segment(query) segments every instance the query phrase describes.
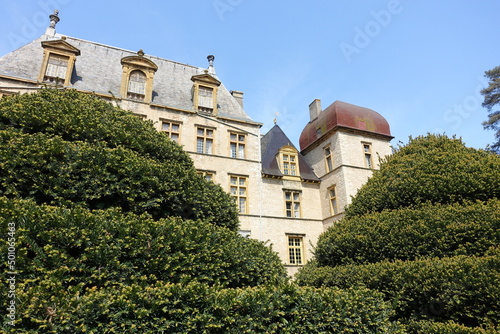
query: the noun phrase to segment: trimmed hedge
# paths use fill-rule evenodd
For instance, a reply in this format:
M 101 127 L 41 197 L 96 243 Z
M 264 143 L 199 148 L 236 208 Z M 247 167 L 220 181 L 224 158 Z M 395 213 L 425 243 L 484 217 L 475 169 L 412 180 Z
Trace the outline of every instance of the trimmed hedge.
M 450 321 L 444 323 L 440 323 L 429 321 L 413 321 L 408 324 L 407 329 L 408 334 L 496 334 L 499 332 L 500 328 L 496 329 L 492 327 L 483 328 L 477 327 L 473 328 L 464 326 L 460 324 Z
M 218 186 L 196 175 L 194 168 L 188 168 L 175 161 L 163 163 L 123 147 L 109 148 L 98 143 L 76 142 L 66 141 L 59 137 L 42 133 L 24 134 L 12 129 L 0 131 L 0 195 L 34 199 L 38 203 L 44 203 L 61 206 L 83 205 L 91 209 L 102 209 L 116 206 L 127 212 L 141 213 L 147 212 L 156 219 L 171 216 L 178 216 L 188 219 L 201 219 L 236 230 L 238 225 L 237 211 L 233 199 Z
M 405 209 L 369 214 L 359 217 L 355 217 L 338 222 L 320 236 L 315 251 L 316 259 L 320 265 L 329 266 L 343 265 L 353 263 L 361 264 L 377 262 L 387 260 L 413 260 L 424 256 L 433 257 L 446 257 L 460 255 L 482 256 L 490 247 L 500 245 L 500 200 L 494 199 L 485 203 L 479 202 L 466 205 L 453 204 L 451 205 L 429 204 L 413 209 Z
M 483 257 L 461 256 L 440 259 L 433 258 L 410 261 L 379 262 L 374 264 L 337 266 L 338 267 L 317 267 L 316 263 L 312 262 L 305 266 L 296 276 L 296 280 L 299 285 L 306 285 L 318 287 L 331 287 L 348 288 L 361 286 L 382 292 L 386 300 L 392 302 L 395 309 L 397 319 L 432 319 L 438 321 L 452 320 L 465 325 L 473 327 L 492 323 L 496 325 L 500 324 L 500 250 L 493 248 Z
M 461 140 L 440 135 L 428 135 L 410 139 L 408 144 L 382 162 L 379 171 L 375 171 L 370 179 L 358 192 L 346 210 L 346 217 L 360 216 L 372 212 L 380 212 L 386 209 L 396 209 L 418 205 L 428 202 L 445 204 L 479 200 L 483 201 L 500 197 L 500 156 L 493 153 L 465 147 Z
M 130 112 L 116 107 L 95 95 L 79 92 L 75 90 L 42 89 L 33 94 L 13 95 L 6 96 L 0 99 L 0 129 L 15 129 L 27 134 L 42 133 L 52 136 L 58 136 L 67 141 L 83 141 L 93 144 L 98 143 L 110 148 L 124 147 L 143 155 L 162 162 L 168 162 L 173 160 L 187 168 L 193 168 L 192 161 L 180 146 L 155 129 L 151 121 L 144 121 Z
M 44 282 L 58 282 L 68 289 L 75 287 L 82 291 L 94 288 L 101 288 L 116 284 L 147 286 L 157 282 L 178 283 L 196 281 L 228 287 L 240 287 L 264 284 L 276 284 L 286 281 L 287 277 L 285 269 L 276 253 L 259 241 L 242 237 L 238 233 L 200 221 L 184 221 L 179 218 L 153 220 L 144 215 L 123 214 L 118 209 L 90 212 L 83 208 L 70 209 L 36 205 L 32 201 L 0 199 L 1 235 L 7 235 L 7 224 L 14 225 L 16 230 L 16 269 L 20 272 L 19 279 L 30 285 L 39 286 Z M 2 254 L 7 254 L 7 243 L 4 237 L 0 249 Z
M 294 285 L 264 286 L 242 289 L 222 289 L 195 282 L 187 284 L 158 284 L 146 287 L 135 285 L 126 286 L 119 284 L 100 289 L 90 289 L 83 293 L 75 286 L 70 292 L 57 281 L 44 280 L 41 284 L 28 286 L 20 282 L 20 318 L 15 326 L 23 329 L 17 333 L 162 333 L 234 333 L 360 333 L 404 333 L 401 326 L 390 322 L 391 308 L 377 293 L 366 289 L 350 290 L 301 288 Z

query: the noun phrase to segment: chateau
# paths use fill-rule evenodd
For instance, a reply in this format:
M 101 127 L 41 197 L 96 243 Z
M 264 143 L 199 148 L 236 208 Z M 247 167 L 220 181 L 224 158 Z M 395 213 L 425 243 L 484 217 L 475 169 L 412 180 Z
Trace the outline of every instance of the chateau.
M 390 142 L 392 138 L 388 122 L 375 111 L 336 100 L 324 110 L 319 100 L 315 100 L 309 105 L 310 122 L 304 125 L 297 148 L 276 123 L 265 135 L 259 132 L 263 124 L 253 120 L 245 113 L 242 92 L 227 89 L 216 74 L 213 56 L 208 56 L 208 66 L 197 67 L 145 54 L 142 50 L 134 52 L 59 34 L 54 30 L 59 19 L 57 11 L 50 17 L 50 25 L 41 37 L 0 58 L 0 98 L 4 95 L 33 92 L 48 84 L 94 94 L 145 119 L 153 121 L 158 131 L 162 131 L 184 148 L 191 157 L 197 170 L 208 179 L 218 184 L 234 197 L 240 214 L 240 233 L 245 236 L 269 242 L 292 274 L 312 256 L 313 246 L 322 232 L 343 216 L 343 209 L 378 166 L 378 159 L 391 153 Z

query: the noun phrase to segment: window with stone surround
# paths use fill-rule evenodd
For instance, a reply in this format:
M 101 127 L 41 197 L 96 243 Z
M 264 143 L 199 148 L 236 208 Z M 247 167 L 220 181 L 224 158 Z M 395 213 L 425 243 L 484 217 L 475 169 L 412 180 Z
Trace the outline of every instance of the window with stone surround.
M 230 156 L 233 158 L 245 159 L 246 136 L 245 134 L 230 132 Z
M 207 180 L 212 182 L 214 181 L 216 172 L 215 171 L 201 170 L 197 170 L 197 174 L 201 176 Z
M 292 265 L 301 265 L 305 262 L 303 254 L 304 254 L 303 245 L 303 237 L 301 236 L 290 236 L 289 234 L 288 239 L 288 244 L 289 264 Z
M 363 142 L 362 144 L 363 148 L 364 160 L 365 167 L 369 168 L 373 168 L 372 152 L 371 143 L 369 143 Z
M 197 153 L 212 154 L 213 154 L 214 131 L 214 128 L 197 127 L 197 138 L 196 147 Z
M 333 163 L 332 154 L 330 146 L 328 146 L 324 148 L 325 163 L 326 169 L 326 173 L 327 173 L 333 170 Z
M 248 177 L 239 175 L 230 175 L 230 194 L 234 199 L 237 205 L 239 213 L 247 213 L 247 187 Z
M 300 194 L 300 192 L 298 191 L 286 190 L 284 191 L 285 203 L 285 211 L 286 217 L 291 218 L 300 218 L 301 216 Z
M 279 166 L 282 173 L 285 177 L 293 177 L 291 178 L 299 177 L 300 175 L 299 169 L 298 154 L 297 150 L 292 146 L 287 145 L 280 148 L 279 152 L 277 156 Z
M 146 79 L 147 81 L 146 75 L 141 70 L 135 70 L 130 73 L 128 83 L 127 94 L 127 98 L 137 100 L 143 101 L 145 97 L 146 89 Z
M 179 144 L 180 143 L 180 139 L 181 123 L 173 121 L 163 120 L 162 119 L 161 131 L 165 133 L 172 140 L 178 143 Z
M 328 190 L 330 206 L 330 211 L 332 215 L 334 215 L 338 214 L 338 203 L 336 190 L 336 186 L 333 186 L 328 189 Z

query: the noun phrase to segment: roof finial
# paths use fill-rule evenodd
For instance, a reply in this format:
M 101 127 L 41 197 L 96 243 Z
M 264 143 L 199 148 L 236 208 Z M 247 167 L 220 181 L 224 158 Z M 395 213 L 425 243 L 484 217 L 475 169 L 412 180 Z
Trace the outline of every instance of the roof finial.
M 213 56 L 215 55 L 211 55 L 207 56 L 207 57 L 209 64 L 208 73 L 214 75 L 215 75 L 215 69 L 213 65 L 215 57 Z
M 54 14 L 49 15 L 50 21 L 50 23 L 46 30 L 45 34 L 48 36 L 53 37 L 55 37 L 56 33 L 55 27 L 56 25 L 60 20 L 60 19 L 58 16 L 59 11 L 56 8 L 53 13 Z
M 60 21 L 60 18 L 58 16 L 59 11 L 56 8 L 53 13 L 49 16 L 50 20 L 50 24 L 49 27 L 55 29 L 56 24 Z

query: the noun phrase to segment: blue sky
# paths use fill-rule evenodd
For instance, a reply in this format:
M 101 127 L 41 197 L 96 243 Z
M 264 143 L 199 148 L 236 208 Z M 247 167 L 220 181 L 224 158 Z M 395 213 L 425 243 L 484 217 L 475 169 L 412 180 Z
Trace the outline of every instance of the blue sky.
M 500 0 L 469 1 L 461 0 L 422 1 L 412 0 L 312 0 L 308 1 L 220 0 L 144 0 L 140 1 L 114 0 L 2 0 L 0 4 L 0 56 L 5 54 L 43 34 L 48 24 L 48 15 L 57 6 L 61 20 L 56 27 L 58 33 L 135 51 L 142 49 L 148 54 L 201 67 L 207 67 L 206 55 L 213 54 L 218 75 L 228 89 L 243 91 L 245 95 L 245 110 L 256 121 L 263 123 L 263 134 L 272 126 L 276 112 L 278 123 L 298 148 L 298 136 L 309 120 L 308 105 L 315 99 L 321 99 L 323 108 L 338 100 L 373 109 L 383 115 L 389 122 L 394 139 L 392 143 L 407 142 L 409 137 L 433 132 L 461 136 L 468 146 L 483 148 L 494 141 L 494 133 L 483 129 L 481 123 L 487 119 L 487 110 L 481 107 L 482 97 L 478 91 L 486 85 L 484 71 L 500 65 L 499 22 Z

